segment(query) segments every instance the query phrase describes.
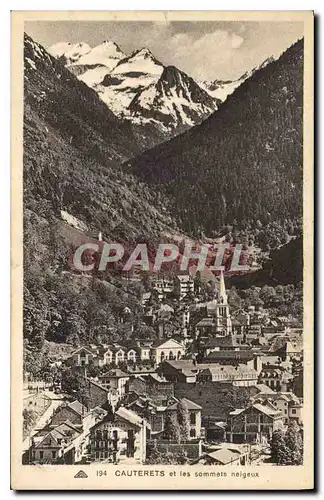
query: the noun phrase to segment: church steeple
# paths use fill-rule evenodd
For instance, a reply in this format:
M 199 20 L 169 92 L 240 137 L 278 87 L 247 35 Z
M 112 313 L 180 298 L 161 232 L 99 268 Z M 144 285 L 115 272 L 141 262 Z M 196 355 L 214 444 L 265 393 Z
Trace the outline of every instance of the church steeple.
M 218 299 L 218 303 L 225 304 L 227 304 L 227 295 L 225 286 L 224 275 L 222 269 L 221 271 L 219 285 Z
M 226 335 L 230 335 L 232 331 L 232 324 L 231 320 L 227 294 L 226 291 L 223 271 L 221 271 L 219 282 L 219 286 L 218 297 L 216 307 L 216 320 L 217 330 L 219 334 Z

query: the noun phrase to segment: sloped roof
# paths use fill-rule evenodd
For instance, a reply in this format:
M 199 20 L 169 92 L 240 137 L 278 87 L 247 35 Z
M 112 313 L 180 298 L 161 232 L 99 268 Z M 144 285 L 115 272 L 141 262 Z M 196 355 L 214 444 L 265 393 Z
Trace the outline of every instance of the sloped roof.
M 207 457 L 208 456 L 216 460 L 224 465 L 230 463 L 235 460 L 239 457 L 240 453 L 238 452 L 231 451 L 227 449 L 220 449 L 210 453 L 207 453 Z
M 165 360 L 164 359 L 163 364 L 167 364 L 171 366 L 177 370 L 179 370 L 182 372 L 187 371 L 189 370 L 194 372 L 198 372 L 198 367 L 194 364 L 192 360 L 186 359 L 181 359 L 179 360 Z
M 150 373 L 147 378 L 151 378 L 156 382 L 161 383 L 165 383 L 169 384 L 170 383 L 166 378 L 161 376 L 156 373 Z
M 256 384 L 254 387 L 258 389 L 260 393 L 271 394 L 275 394 L 275 390 L 274 392 L 271 388 L 264 384 Z
M 231 351 L 219 351 L 211 352 L 205 357 L 204 362 L 208 362 L 213 360 L 217 361 L 218 360 L 243 361 L 247 361 L 251 360 L 255 357 L 255 353 L 253 351 L 247 350 L 243 350 L 235 351 L 229 350 Z
M 117 415 L 121 418 L 141 428 L 143 419 L 133 411 L 122 406 L 116 411 L 116 415 Z
M 71 353 L 71 357 L 72 356 L 76 354 L 81 351 L 87 351 L 88 353 L 93 355 L 94 354 L 93 352 L 93 348 L 91 348 L 88 346 L 81 346 Z
M 177 275 L 176 278 L 180 280 L 178 281 L 184 281 L 182 282 L 188 281 L 192 281 L 192 277 L 190 275 L 186 274 L 182 275 Z
M 118 368 L 114 369 L 112 369 L 101 375 L 97 378 L 101 379 L 109 377 L 112 378 L 122 378 L 129 377 L 129 375 Z
M 189 411 L 190 410 L 200 410 L 203 408 L 192 401 L 186 398 L 181 398 L 180 401 L 183 401 L 186 405 Z M 178 402 L 176 402 L 169 406 L 168 405 L 168 410 L 176 410 Z
M 204 318 L 197 323 L 196 326 L 196 327 L 211 326 L 216 326 L 216 323 L 214 318 L 212 318 L 206 317 L 208 318 Z
M 272 407 L 268 405 L 264 405 L 260 403 L 255 403 L 253 406 L 254 408 L 268 416 L 272 417 L 282 413 L 277 410 L 273 409 Z
M 71 437 L 71 434 L 69 434 L 69 430 L 70 432 L 73 431 L 75 435 L 76 434 L 80 434 L 81 432 L 81 430 L 76 427 L 67 420 L 68 421 L 63 422 L 55 427 L 53 430 L 60 433 L 64 436 L 67 437 Z
M 87 414 L 87 408 L 77 400 L 74 401 L 68 404 L 69 409 L 70 408 L 80 415 L 83 416 Z
M 36 447 L 41 447 L 42 443 L 45 441 L 50 438 L 51 440 L 51 444 L 47 443 L 46 447 L 56 448 L 60 448 L 61 445 L 58 444 L 58 439 L 62 439 L 66 437 L 65 433 L 62 431 L 61 433 L 59 430 L 53 429 L 49 431 L 48 430 L 43 434 L 37 434 L 32 438 Z
M 164 339 L 162 340 L 160 339 L 153 342 L 152 346 L 157 348 L 163 346 L 163 345 L 168 343 L 173 342 L 179 346 L 179 348 L 183 348 L 183 345 L 177 341 L 173 338 L 168 338 L 170 339 Z

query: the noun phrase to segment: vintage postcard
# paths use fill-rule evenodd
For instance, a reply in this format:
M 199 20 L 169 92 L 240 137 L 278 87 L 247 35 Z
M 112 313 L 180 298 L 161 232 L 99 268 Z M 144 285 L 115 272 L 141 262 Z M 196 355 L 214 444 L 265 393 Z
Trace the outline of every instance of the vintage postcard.
M 12 13 L 12 384 L 11 487 L 16 490 L 102 489 L 111 490 L 307 490 L 314 489 L 313 370 L 313 11 L 195 12 L 18 11 Z

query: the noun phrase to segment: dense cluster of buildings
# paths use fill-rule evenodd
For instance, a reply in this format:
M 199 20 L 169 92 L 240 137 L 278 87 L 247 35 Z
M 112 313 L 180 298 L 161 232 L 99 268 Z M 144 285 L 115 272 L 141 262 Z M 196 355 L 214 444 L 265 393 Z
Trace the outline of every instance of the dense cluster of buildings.
M 64 363 L 83 377 L 84 385 L 83 400 L 65 401 L 59 406 L 44 427 L 32 436 L 25 463 L 88 463 L 92 461 L 132 464 L 144 463 L 153 444 L 161 452 L 182 448 L 187 454 L 190 463 L 199 463 L 223 465 L 244 465 L 253 461 L 253 449 L 266 450 L 274 431 L 286 428 L 291 421 L 295 421 L 303 431 L 303 391 L 299 368 L 303 357 L 301 335 L 289 328 L 283 318 L 260 322 L 260 313 L 253 308 L 231 315 L 224 279 L 221 273 L 215 297 L 205 304 L 186 300 L 194 293 L 194 280 L 187 275 L 177 277 L 176 281 L 156 280 L 153 288 L 157 294 L 157 304 L 153 307 L 149 297 L 144 294 L 143 300 L 144 314 L 153 326 L 161 315 L 173 315 L 175 308 L 165 302 L 165 297 L 176 292 L 180 305 L 178 309 L 181 314 L 179 335 L 170 338 L 161 334 L 157 340 L 149 340 L 110 345 L 85 345 L 75 349 Z M 180 406 L 185 408 L 188 428 L 187 434 L 178 443 L 171 439 L 168 427 L 170 420 L 176 421 Z M 90 365 L 101 369 L 95 378 L 89 375 Z M 193 326 L 190 319 L 198 309 L 201 317 Z M 245 397 L 242 406 L 240 397 L 244 391 Z

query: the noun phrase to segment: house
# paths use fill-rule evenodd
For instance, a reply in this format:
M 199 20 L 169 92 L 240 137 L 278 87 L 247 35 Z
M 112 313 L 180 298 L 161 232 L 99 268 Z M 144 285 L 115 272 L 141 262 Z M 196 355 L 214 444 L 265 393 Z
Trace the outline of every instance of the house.
M 29 451 L 29 457 L 30 463 L 50 464 L 57 463 L 64 463 L 64 455 L 66 446 L 70 444 L 77 436 L 81 434 L 81 430 L 76 428 L 71 424 L 67 422 L 59 425 L 55 428 L 46 427 L 38 432 L 32 437 L 30 450 Z
M 87 390 L 87 394 L 88 404 L 91 409 L 98 406 L 105 408 L 109 405 L 111 406 L 115 406 L 120 398 L 120 396 L 115 389 L 105 387 L 98 381 L 85 377 L 85 389 Z
M 262 393 L 258 394 L 253 398 L 253 402 L 258 402 L 265 403 L 269 402 L 277 409 L 282 412 L 284 424 L 288 424 L 290 421 L 295 420 L 298 424 L 302 424 L 303 420 L 302 413 L 302 409 L 303 407 L 299 400 L 295 394 L 291 392 L 273 392 L 272 394 Z
M 286 392 L 291 388 L 293 377 L 294 376 L 290 373 L 283 367 L 279 365 L 267 365 L 263 366 L 259 376 L 259 382 L 266 385 L 275 391 Z
M 206 317 L 199 321 L 196 325 L 196 336 L 200 338 L 208 338 L 216 335 L 218 330 L 217 331 L 217 326 L 216 319 L 212 317 Z
M 53 427 L 62 423 L 68 421 L 74 426 L 79 429 L 83 427 L 84 420 L 89 414 L 89 413 L 85 405 L 82 404 L 76 400 L 67 404 L 63 404 L 55 410 L 51 419 L 51 426 Z
M 280 348 L 275 351 L 275 355 L 276 353 L 282 360 L 286 361 L 297 360 L 301 360 L 303 356 L 303 346 L 302 342 L 298 341 L 292 341 L 286 340 Z
M 235 366 L 229 365 L 223 365 L 215 363 L 206 368 L 202 369 L 197 375 L 197 382 L 231 382 L 235 386 L 246 387 L 256 385 L 258 378 L 258 372 L 251 367 L 244 364 L 239 364 Z
M 135 392 L 139 395 L 146 395 L 153 398 L 154 401 L 163 404 L 166 400 L 174 395 L 174 388 L 172 383 L 167 380 L 156 373 L 150 373 L 146 376 L 131 376 L 128 381 L 126 385 L 126 393 L 131 392 Z
M 141 362 L 142 361 L 150 361 L 151 357 L 151 341 L 150 343 L 140 342 L 142 343 L 137 343 L 137 346 Z
M 208 356 L 207 355 L 212 352 L 227 351 L 239 351 L 244 348 L 248 349 L 248 346 L 244 346 L 240 344 L 234 336 L 230 335 L 229 336 L 212 338 L 203 346 L 202 351 L 204 356 Z
M 142 306 L 146 306 L 149 302 L 151 298 L 151 292 L 145 292 L 142 294 L 141 301 Z
M 159 374 L 163 375 L 168 381 L 173 382 L 184 382 L 190 384 L 196 382 L 196 378 L 199 371 L 199 367 L 190 360 L 176 360 L 178 361 L 169 360 L 162 363 L 159 368 Z
M 251 388 L 251 396 L 252 398 L 255 397 L 260 394 L 275 394 L 275 391 L 274 391 L 268 386 L 264 384 L 257 384 Z
M 125 393 L 125 387 L 129 379 L 129 375 L 118 368 L 112 369 L 100 376 L 98 378 L 101 385 L 106 388 L 115 389 L 119 397 L 123 396 Z
M 85 367 L 92 363 L 97 366 L 101 367 L 107 364 L 111 364 L 113 363 L 117 365 L 120 363 L 127 361 L 127 353 L 128 349 L 120 345 L 109 346 L 109 345 L 91 345 L 78 348 L 77 350 L 72 353 L 69 359 L 71 364 L 75 366 L 83 366 Z M 130 359 L 133 360 L 133 353 L 130 354 Z
M 255 369 L 259 374 L 262 369 L 262 364 L 261 359 L 263 355 L 262 353 L 246 349 L 241 349 L 239 350 L 226 350 L 210 352 L 207 356 L 203 358 L 203 363 L 215 363 L 231 365 L 241 364 L 245 364 L 251 368 Z
M 71 363 L 75 366 L 85 366 L 89 365 L 90 362 L 93 361 L 96 356 L 96 354 L 90 349 L 86 347 L 80 347 L 72 353 L 70 357 Z
M 110 462 L 130 465 L 133 464 L 143 464 L 146 457 L 146 433 L 149 425 L 146 421 L 131 410 L 122 406 L 114 413 L 109 413 L 99 422 L 91 428 L 90 435 L 90 456 L 92 461 L 101 462 Z
M 172 338 L 167 340 L 159 340 L 153 343 L 151 349 L 151 356 L 157 365 L 161 364 L 165 360 L 177 360 L 182 358 L 185 353 L 185 349 L 183 345 Z
M 226 436 L 228 442 L 239 443 L 256 443 L 269 442 L 274 431 L 283 428 L 283 416 L 281 412 L 276 409 L 273 405 L 256 403 L 245 408 L 234 410 L 228 414 Z
M 245 334 L 245 341 L 250 344 L 258 339 L 263 335 L 263 331 L 261 325 L 259 324 L 249 324 L 251 325 L 247 326 Z
M 157 293 L 158 300 L 161 301 L 167 296 L 173 292 L 174 286 L 173 282 L 169 280 L 163 279 L 157 279 L 153 284 L 153 288 Z
M 128 404 L 125 406 L 149 422 L 150 428 L 148 432 L 150 438 L 161 439 L 165 425 L 166 411 L 169 406 L 178 400 L 172 396 L 166 397 L 163 401 L 152 398 L 146 395 L 133 395 L 135 396 L 130 398 L 127 394 Z
M 202 415 L 202 425 L 205 430 L 206 434 L 206 438 L 208 442 L 213 442 L 224 443 L 226 439 L 226 421 L 220 421 L 216 420 L 214 416 L 204 417 Z
M 182 398 L 180 401 L 188 408 L 189 415 L 190 429 L 189 440 L 192 439 L 200 438 L 202 430 L 201 423 L 201 413 L 202 407 L 198 405 L 190 400 L 186 398 Z M 178 401 L 167 407 L 167 412 L 177 412 L 178 402 Z
M 192 276 L 188 274 L 182 274 L 184 275 L 179 275 L 175 277 L 174 284 L 174 291 L 176 296 L 181 300 L 189 294 L 193 294 L 194 292 L 194 280 Z
M 241 343 L 242 342 L 246 339 L 246 335 L 248 327 L 245 322 L 241 322 L 236 316 L 236 318 L 232 318 L 232 334 L 235 339 Z

